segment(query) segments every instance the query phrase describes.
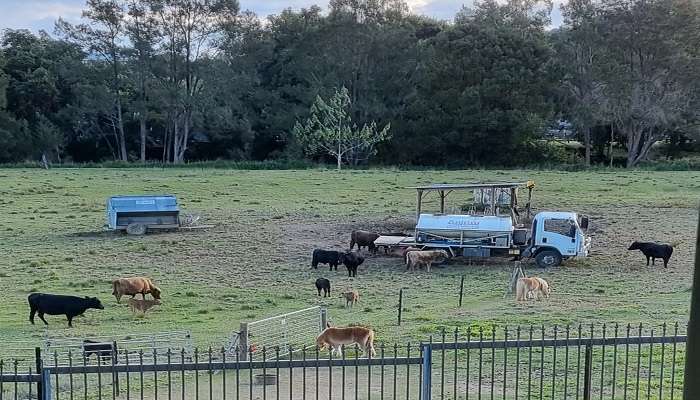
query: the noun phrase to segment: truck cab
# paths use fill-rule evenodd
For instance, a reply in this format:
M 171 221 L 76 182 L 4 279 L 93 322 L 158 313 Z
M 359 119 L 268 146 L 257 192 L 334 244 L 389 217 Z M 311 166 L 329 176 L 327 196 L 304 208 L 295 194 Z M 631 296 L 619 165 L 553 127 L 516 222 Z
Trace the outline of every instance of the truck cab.
M 591 245 L 591 238 L 584 233 L 588 227 L 588 219 L 571 212 L 539 212 L 533 219 L 530 244 L 523 255 L 533 257 L 538 265 L 543 268 L 558 266 L 564 259 L 587 256 Z

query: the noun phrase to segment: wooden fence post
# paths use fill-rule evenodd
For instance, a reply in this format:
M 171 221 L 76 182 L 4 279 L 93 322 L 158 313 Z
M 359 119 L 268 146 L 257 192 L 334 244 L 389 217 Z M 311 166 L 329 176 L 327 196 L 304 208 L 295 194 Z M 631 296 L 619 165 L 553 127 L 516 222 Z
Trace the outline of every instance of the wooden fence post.
M 321 308 L 321 321 L 320 332 L 327 328 L 328 321 L 327 314 L 327 309 L 325 308 Z
M 592 344 L 589 342 L 586 346 L 585 351 L 584 382 L 584 387 L 583 400 L 591 400 L 592 380 Z
M 114 368 L 118 362 L 118 353 L 117 342 L 113 340 L 112 347 L 112 357 L 113 383 L 114 381 L 113 390 L 115 391 L 115 395 L 120 395 L 119 376 L 118 372 Z
M 248 327 L 248 323 L 242 322 L 240 324 L 239 340 L 240 358 L 241 361 L 247 361 L 248 357 L 249 348 Z
M 700 399 L 700 381 L 697 377 L 697 374 L 700 369 L 700 222 L 699 220 L 697 232 L 695 251 L 695 267 L 691 299 L 690 316 L 688 327 L 686 351 L 686 360 L 684 386 L 684 399 Z
M 402 318 L 403 298 L 403 289 L 400 289 L 399 297 L 398 312 L 398 324 L 400 327 Z
M 41 348 L 39 347 L 35 347 L 35 363 L 36 373 L 40 375 L 41 375 L 43 370 L 43 364 L 41 356 Z M 42 381 L 40 380 L 37 384 L 37 392 L 41 400 L 42 397 L 43 389 Z
M 462 275 L 461 278 L 460 288 L 459 299 L 459 307 L 462 307 L 463 299 L 463 294 L 465 275 Z

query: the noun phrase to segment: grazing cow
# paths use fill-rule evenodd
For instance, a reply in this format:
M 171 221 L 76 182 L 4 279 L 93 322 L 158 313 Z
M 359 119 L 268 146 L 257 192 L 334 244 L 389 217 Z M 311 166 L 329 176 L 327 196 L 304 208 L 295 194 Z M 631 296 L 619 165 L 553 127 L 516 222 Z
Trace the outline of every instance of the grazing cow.
M 368 251 L 372 253 L 376 253 L 377 249 L 374 242 L 380 235 L 376 233 L 365 231 L 358 230 L 351 233 L 350 251 L 351 249 L 352 251 L 356 243 L 359 251 L 363 247 L 367 247 Z
M 315 285 L 317 289 L 319 298 L 321 294 L 322 289 L 324 294 L 323 297 L 329 297 L 330 295 L 331 287 L 330 282 L 328 279 L 324 278 L 320 278 L 316 280 Z
M 411 251 L 406 254 L 406 267 L 412 271 L 417 267 L 421 266 L 425 266 L 427 272 L 429 272 L 433 263 L 445 261 L 450 257 L 446 250 L 431 250 L 429 251 Z
M 312 268 L 317 269 L 319 263 L 324 264 L 328 264 L 331 272 L 335 268 L 336 272 L 339 264 L 343 264 L 343 253 L 336 251 L 328 251 L 319 249 L 315 249 L 312 254 Z
M 37 293 L 33 293 L 28 296 L 30 311 L 29 321 L 34 325 L 34 316 L 38 313 L 39 318 L 48 326 L 48 322 L 44 319 L 44 314 L 53 315 L 66 315 L 68 322 L 68 326 L 72 328 L 72 319 L 77 316 L 81 315 L 88 309 L 105 309 L 98 298 L 92 297 L 83 297 Z
M 352 308 L 359 300 L 359 292 L 356 290 L 353 290 L 345 292 L 341 295 L 346 301 L 346 308 L 348 307 Z
M 83 342 L 83 351 L 84 357 L 89 359 L 92 354 L 104 360 L 107 359 L 111 360 L 116 353 L 116 349 L 113 343 L 98 342 L 93 340 L 85 339 Z
M 516 285 L 516 301 L 527 301 L 533 294 L 536 300 L 539 300 L 541 294 L 548 299 L 551 292 L 551 289 L 547 281 L 538 277 L 533 277 L 529 278 L 519 278 Z
M 374 330 L 363 327 L 348 327 L 344 328 L 332 327 L 327 323 L 327 328 L 317 337 L 316 344 L 322 350 L 327 348 L 331 348 L 331 352 L 342 356 L 342 346 L 347 345 L 351 345 L 357 343 L 364 354 L 368 354 L 373 358 L 376 354 L 373 344 L 374 340 Z
M 673 252 L 673 246 L 666 244 L 660 244 L 648 242 L 640 242 L 634 241 L 627 250 L 640 250 L 646 257 L 648 267 L 650 258 L 653 266 L 655 263 L 655 259 L 659 258 L 663 259 L 664 263 L 664 268 L 667 268 L 667 265 Z
M 120 304 L 121 297 L 128 294 L 134 298 L 136 294 L 141 294 L 144 300 L 146 294 L 150 293 L 154 299 L 161 299 L 161 290 L 155 286 L 153 282 L 150 278 L 140 277 L 134 277 L 130 278 L 121 278 L 114 280 L 112 284 L 113 288 L 113 294 Z
M 161 301 L 158 299 L 150 300 L 130 298 L 128 302 L 129 307 L 133 313 L 139 313 L 143 316 L 150 309 L 156 305 L 162 305 Z
M 364 262 L 364 258 L 359 253 L 351 252 L 346 252 L 344 255 L 343 261 L 348 271 L 349 277 L 356 277 L 357 273 L 357 269 L 359 265 L 360 265 Z

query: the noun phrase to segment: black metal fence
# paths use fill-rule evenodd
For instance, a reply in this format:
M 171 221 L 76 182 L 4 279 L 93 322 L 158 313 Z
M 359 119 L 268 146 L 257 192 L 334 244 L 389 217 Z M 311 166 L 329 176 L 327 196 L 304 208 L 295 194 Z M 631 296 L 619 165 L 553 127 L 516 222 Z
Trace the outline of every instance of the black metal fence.
M 533 327 L 509 329 L 475 328 L 442 332 L 425 343 L 398 345 L 378 344 L 376 358 L 366 358 L 355 348 L 344 349 L 340 357 L 314 348 L 291 349 L 283 354 L 278 349 L 248 349 L 246 362 L 238 351 L 232 356 L 226 349 L 186 352 L 160 352 L 128 354 L 87 354 L 80 352 L 39 356 L 36 367 L 22 371 L 16 362 L 0 362 L 0 400 L 21 399 L 264 399 L 537 399 L 678 399 L 682 398 L 683 368 L 686 337 L 677 326 L 646 329 L 641 326 L 633 326 L 582 326 L 546 329 Z

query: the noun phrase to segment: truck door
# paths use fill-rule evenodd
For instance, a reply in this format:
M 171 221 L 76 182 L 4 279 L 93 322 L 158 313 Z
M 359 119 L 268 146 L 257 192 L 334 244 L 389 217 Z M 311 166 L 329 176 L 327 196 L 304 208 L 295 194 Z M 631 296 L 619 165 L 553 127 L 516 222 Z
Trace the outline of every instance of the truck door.
M 575 221 L 568 219 L 564 219 L 550 218 L 543 221 L 543 228 L 539 233 L 537 240 L 537 245 L 556 248 L 560 253 L 564 257 L 576 255 L 578 246 L 576 236 L 577 229 Z

